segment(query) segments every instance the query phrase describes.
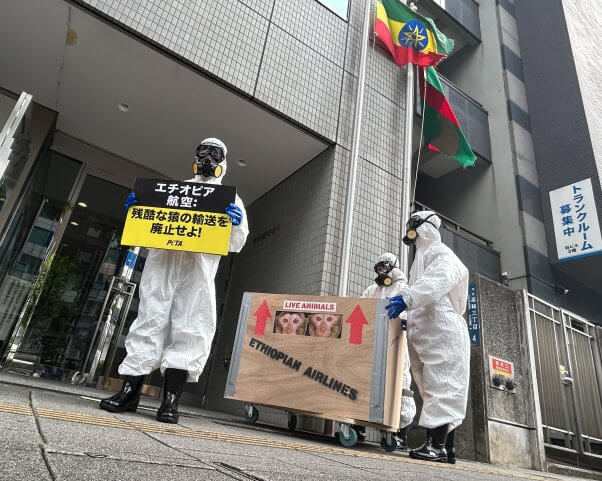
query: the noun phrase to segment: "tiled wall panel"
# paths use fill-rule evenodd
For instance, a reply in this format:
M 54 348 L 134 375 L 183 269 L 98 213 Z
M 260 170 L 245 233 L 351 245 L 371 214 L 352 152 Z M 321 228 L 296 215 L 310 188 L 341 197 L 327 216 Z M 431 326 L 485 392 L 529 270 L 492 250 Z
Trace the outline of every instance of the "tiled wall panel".
M 270 30 L 255 94 L 257 99 L 314 131 L 333 141 L 336 137 L 343 70 L 324 56 L 307 46 L 279 27 L 272 25 Z
M 347 22 L 331 12 L 318 2 L 305 0 L 276 0 L 272 18 L 272 22 L 309 47 L 340 67 L 342 67 L 344 62 L 347 31 Z
M 168 2 L 157 0 L 89 0 L 84 2 L 149 39 L 159 44 L 199 66 L 203 69 L 244 92 L 252 94 L 259 70 L 262 52 L 268 29 L 268 20 L 239 1 L 221 0 L 183 0 Z

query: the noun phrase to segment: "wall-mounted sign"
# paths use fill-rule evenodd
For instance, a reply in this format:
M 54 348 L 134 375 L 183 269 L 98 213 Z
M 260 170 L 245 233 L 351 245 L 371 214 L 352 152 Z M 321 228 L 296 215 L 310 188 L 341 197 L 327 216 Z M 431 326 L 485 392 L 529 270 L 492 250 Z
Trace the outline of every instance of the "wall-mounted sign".
M 476 283 L 469 283 L 469 289 L 467 305 L 467 316 L 469 333 L 472 346 L 480 346 L 480 330 L 478 308 L 477 290 Z
M 211 184 L 184 182 L 176 182 L 152 179 L 136 179 L 134 190 L 139 203 L 129 208 L 121 241 L 123 245 L 146 247 L 227 255 L 232 224 L 229 217 L 225 212 L 227 205 L 235 201 L 236 191 L 235 187 Z
M 13 326 L 17 320 L 25 303 L 27 296 L 32 288 L 32 283 L 7 274 L 0 287 L 0 347 L 2 347 L 2 343 L 9 335 Z
M 557 251 L 558 261 L 566 261 L 578 258 L 602 253 L 602 237 L 590 178 L 564 186 L 549 192 Z
M 516 383 L 515 379 L 514 366 L 513 362 L 508 361 L 489 355 L 489 370 L 490 386 L 493 388 L 514 393 L 516 389 Z

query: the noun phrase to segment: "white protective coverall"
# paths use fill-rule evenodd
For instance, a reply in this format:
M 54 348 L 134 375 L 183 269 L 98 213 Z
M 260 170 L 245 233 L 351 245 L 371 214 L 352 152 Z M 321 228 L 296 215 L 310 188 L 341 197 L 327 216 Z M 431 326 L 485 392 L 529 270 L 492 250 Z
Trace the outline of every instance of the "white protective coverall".
M 214 279 L 219 265 L 220 255 L 158 249 L 149 249 L 140 283 L 138 315 L 131 326 L 125 342 L 127 355 L 118 370 L 119 374 L 134 376 L 149 374 L 158 367 L 164 374 L 165 368 L 188 370 L 188 382 L 196 382 L 203 370 L 209 354 L 216 327 L 216 300 Z M 237 194 L 235 202 L 244 215 L 240 225 L 232 227 L 229 248 L 229 252 L 241 252 L 249 232 L 245 207 Z M 227 169 L 226 159 L 219 164 L 224 168 L 220 178 L 204 178 L 199 175 L 185 182 L 199 182 L 220 185 Z
M 390 273 L 393 283 L 388 286 L 380 286 L 375 282 L 365 289 L 362 295 L 363 298 L 378 298 L 383 299 L 399 295 L 400 290 L 408 286 L 406 277 L 399 268 L 394 268 Z M 402 396 L 401 413 L 399 429 L 403 429 L 412 423 L 416 413 L 416 407 L 414 399 L 411 396 Z M 404 363 L 403 390 L 410 390 L 411 385 L 410 362 L 407 349 Z M 403 313 L 398 318 L 405 319 L 407 314 Z M 381 256 L 380 260 L 384 260 Z
M 416 253 L 410 272 L 410 286 L 401 290 L 400 294 L 407 306 L 408 318 L 408 344 L 412 374 L 423 400 L 423 405 L 419 425 L 431 430 L 447 423 L 449 432 L 460 425 L 465 417 L 469 382 L 470 341 L 466 322 L 462 316 L 465 311 L 468 292 L 468 270 L 452 251 L 442 243 L 438 229 L 441 224 L 439 217 L 434 216 L 417 228 Z M 412 214 L 425 218 L 434 213 L 428 210 Z M 437 228 L 427 222 L 432 222 Z

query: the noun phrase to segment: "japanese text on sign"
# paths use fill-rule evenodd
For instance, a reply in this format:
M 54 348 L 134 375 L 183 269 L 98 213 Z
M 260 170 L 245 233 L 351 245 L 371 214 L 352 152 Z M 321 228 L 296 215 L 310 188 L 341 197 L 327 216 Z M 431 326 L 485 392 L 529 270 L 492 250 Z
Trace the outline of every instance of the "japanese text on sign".
M 202 184 L 198 185 L 193 185 L 184 183 L 170 183 L 156 182 L 154 192 L 168 194 L 165 206 L 172 207 L 195 208 L 197 207 L 199 197 L 205 198 L 215 191 L 215 187 Z
M 492 358 L 492 367 L 494 370 L 502 372 L 511 375 L 513 374 L 513 368 L 512 363 L 504 361 L 500 359 L 496 358 Z
M 478 311 L 477 289 L 475 283 L 471 283 L 469 286 L 469 291 L 467 304 L 467 310 L 468 326 L 471 343 L 472 346 L 476 346 L 480 345 L 480 333 Z
M 217 185 L 185 182 L 168 182 L 150 179 L 137 179 L 134 188 L 139 204 L 129 208 L 121 244 L 177 250 L 211 253 L 225 255 L 228 251 L 230 235 L 232 225 L 229 217 L 225 212 L 226 206 L 235 200 L 236 193 L 233 187 Z
M 602 238 L 590 178 L 584 180 L 570 184 L 550 192 L 550 198 L 558 257 L 560 261 L 602 253 Z

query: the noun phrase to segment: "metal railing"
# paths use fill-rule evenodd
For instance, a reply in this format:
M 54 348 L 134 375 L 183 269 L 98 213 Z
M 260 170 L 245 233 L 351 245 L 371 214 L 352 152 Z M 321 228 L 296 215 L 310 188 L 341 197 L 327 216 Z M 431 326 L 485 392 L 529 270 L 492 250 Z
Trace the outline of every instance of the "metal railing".
M 489 132 L 488 113 L 482 105 L 463 92 L 459 87 L 440 74 L 439 75 L 444 92 L 450 103 L 459 122 L 462 129 L 475 153 L 485 160 L 491 161 L 491 149 Z
M 575 453 L 578 460 L 587 457 L 602 458 L 602 371 L 595 325 L 583 318 L 546 302 L 528 293 L 525 301 L 533 335 L 535 364 L 540 402 L 544 443 L 549 448 Z
M 477 40 L 481 40 L 481 35 L 479 11 L 479 5 L 473 0 L 429 0 L 442 9 L 458 24 Z
M 469 143 L 476 154 L 485 161 L 491 162 L 491 148 L 489 132 L 488 112 L 483 107 L 480 103 L 471 98 L 456 85 L 438 72 L 438 74 L 444 93 L 451 105 L 461 127 Z M 415 107 L 416 115 L 422 116 L 422 103 L 420 95 L 416 95 Z M 417 80 L 416 89 L 420 88 Z
M 499 252 L 493 249 L 494 242 L 487 239 L 467 229 L 460 224 L 445 216 L 433 209 L 419 202 L 414 202 L 414 208 L 417 210 L 429 210 L 437 213 L 437 216 L 441 218 L 442 222 L 442 227 L 455 233 L 477 244 L 490 250 L 499 256 Z

